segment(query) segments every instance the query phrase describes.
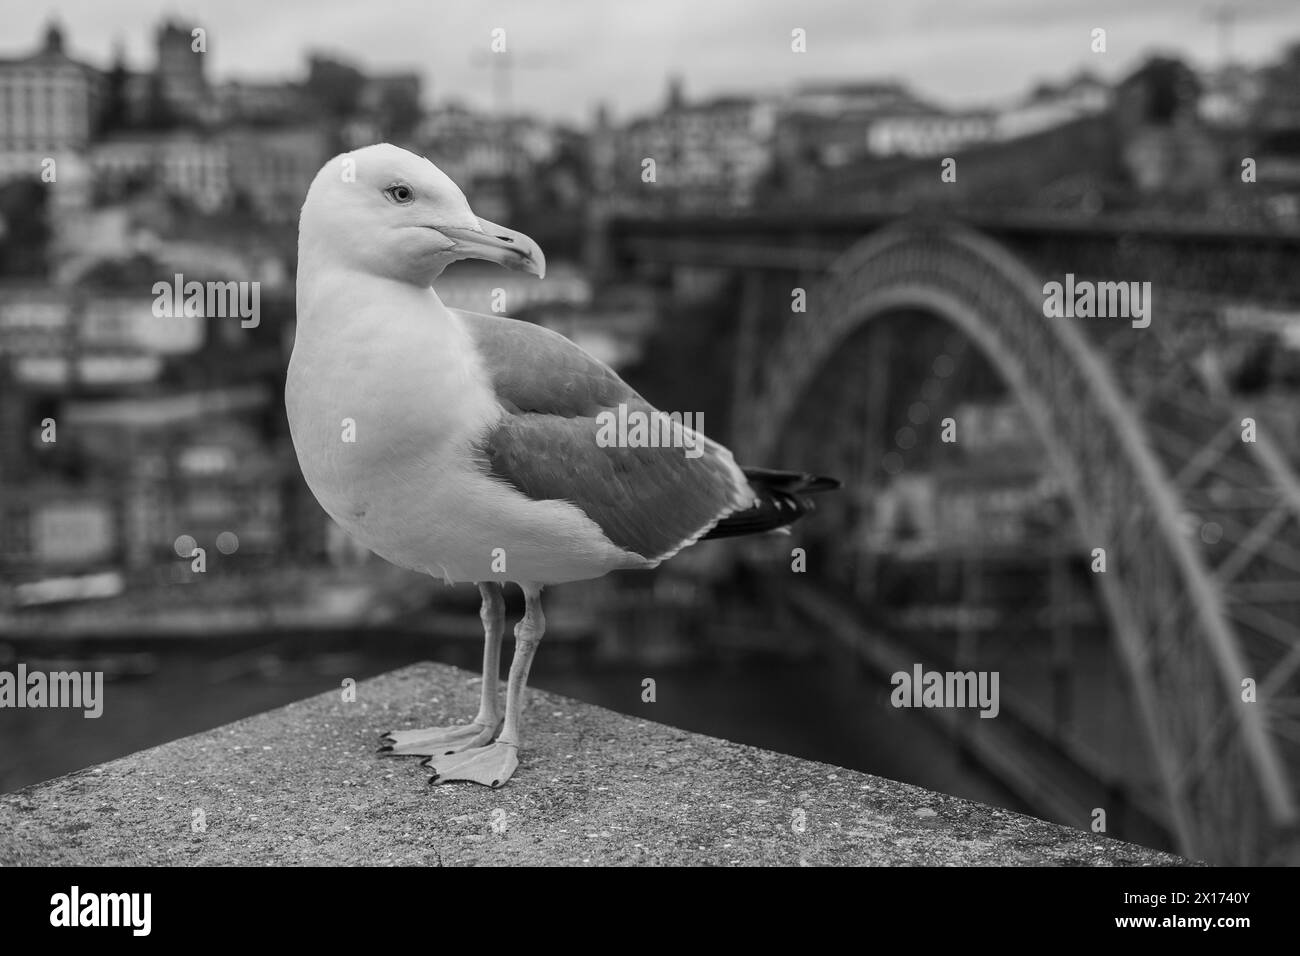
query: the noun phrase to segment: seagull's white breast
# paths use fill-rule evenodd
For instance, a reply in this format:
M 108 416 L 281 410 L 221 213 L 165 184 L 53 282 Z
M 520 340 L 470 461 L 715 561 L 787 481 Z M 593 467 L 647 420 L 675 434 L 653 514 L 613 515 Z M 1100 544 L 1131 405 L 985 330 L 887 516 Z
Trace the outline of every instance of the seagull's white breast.
M 508 580 L 546 584 L 596 577 L 618 567 L 642 566 L 645 562 L 613 546 L 593 521 L 567 502 L 531 500 L 490 477 L 476 458 L 480 439 L 503 412 L 466 331 L 430 290 L 375 277 L 355 276 L 311 289 L 312 276 L 299 274 L 299 319 L 286 387 L 286 408 L 294 445 L 305 480 L 324 510 L 361 543 L 395 564 L 455 581 Z

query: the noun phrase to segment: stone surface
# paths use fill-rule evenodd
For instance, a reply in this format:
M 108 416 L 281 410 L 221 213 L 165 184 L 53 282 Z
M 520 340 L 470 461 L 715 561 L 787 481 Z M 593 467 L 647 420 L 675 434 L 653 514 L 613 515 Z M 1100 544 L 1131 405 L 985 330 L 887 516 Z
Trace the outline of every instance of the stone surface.
M 529 692 L 520 767 L 507 787 L 494 791 L 467 783 L 431 787 L 417 757 L 385 757 L 375 753 L 378 733 L 466 719 L 477 707 L 476 675 L 443 665 L 420 664 L 359 684 L 352 704 L 335 691 L 0 797 L 0 864 L 253 865 L 635 864 L 644 865 L 1006 864 L 1141 865 L 1186 863 L 1177 857 L 877 777 L 690 733 L 542 692 Z M 194 832 L 200 810 L 205 829 Z

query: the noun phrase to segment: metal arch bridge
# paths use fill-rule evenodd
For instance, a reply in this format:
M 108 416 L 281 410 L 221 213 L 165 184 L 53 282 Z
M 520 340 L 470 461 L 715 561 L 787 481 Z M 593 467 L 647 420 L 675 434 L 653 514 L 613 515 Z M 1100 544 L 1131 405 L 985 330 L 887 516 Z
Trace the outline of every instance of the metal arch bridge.
M 616 237 L 614 247 L 636 262 L 738 270 L 745 276 L 740 307 L 732 430 L 739 454 L 756 461 L 778 460 L 800 437 L 798 424 L 813 383 L 854 332 L 873 320 L 903 310 L 921 310 L 955 325 L 983 352 L 1024 407 L 1070 501 L 1081 539 L 1107 552 L 1109 567 L 1096 580 L 1161 783 L 1164 816 L 1183 854 L 1219 862 L 1295 861 L 1300 767 L 1300 487 L 1294 462 L 1262 417 L 1255 442 L 1242 441 L 1242 421 L 1253 413 L 1232 397 L 1215 365 L 1204 360 L 1227 336 L 1218 305 L 1242 299 L 1229 288 L 1194 288 L 1213 281 L 1202 267 L 1177 278 L 1181 292 L 1167 291 L 1157 274 L 1154 322 L 1143 330 L 1122 321 L 1046 318 L 1042 283 L 1067 271 L 1102 280 L 1138 278 L 1108 269 L 1123 261 L 1123 244 L 1090 236 L 1067 247 L 1078 269 L 1030 267 L 1015 236 L 998 241 L 965 225 L 932 221 L 886 224 L 838 255 L 806 233 L 786 247 L 694 239 L 686 225 L 667 237 L 662 223 Z M 850 481 L 864 480 L 861 444 L 851 438 L 836 443 L 828 466 Z M 821 422 L 821 434 L 861 435 L 861 403 L 841 402 L 842 422 Z M 1187 535 L 1188 515 L 1223 528 L 1222 540 L 1209 547 Z M 1252 302 L 1262 289 L 1294 308 L 1297 291 L 1249 275 Z M 790 288 L 808 286 L 807 312 L 790 312 Z M 1243 679 L 1256 681 L 1257 701 L 1243 701 Z M 1284 262 L 1296 246 L 1288 239 L 1274 245 Z M 1255 256 L 1251 269 L 1286 269 Z M 1166 276 L 1189 263 L 1172 254 Z M 1030 253 L 1051 243 L 1027 242 Z

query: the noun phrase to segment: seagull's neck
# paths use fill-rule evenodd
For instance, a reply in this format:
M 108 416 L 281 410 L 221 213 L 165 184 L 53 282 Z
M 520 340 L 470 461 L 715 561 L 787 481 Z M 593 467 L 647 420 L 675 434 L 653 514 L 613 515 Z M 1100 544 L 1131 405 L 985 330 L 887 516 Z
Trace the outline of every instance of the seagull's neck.
M 345 330 L 358 330 L 374 322 L 399 326 L 407 322 L 419 323 L 432 331 L 443 325 L 452 326 L 457 321 L 432 288 L 376 274 L 345 264 L 321 264 L 300 262 L 297 281 L 297 308 L 300 330 L 318 330 L 324 335 L 333 336 Z
M 486 369 L 462 318 L 445 306 L 432 288 L 381 276 L 344 262 L 310 259 L 299 264 L 296 333 L 286 379 L 286 403 L 291 424 L 298 422 L 295 447 L 312 444 L 329 463 L 340 461 L 335 424 L 345 417 L 365 418 L 375 438 L 367 463 L 367 476 L 398 473 L 407 477 L 416 472 L 400 470 L 403 463 L 427 477 L 429 457 L 454 442 L 457 449 L 469 449 L 502 413 Z M 348 481 L 335 488 L 344 508 L 353 489 Z M 309 423 L 320 420 L 325 408 L 331 429 Z
M 354 269 L 329 268 L 318 271 L 300 268 L 298 278 L 298 319 L 289 370 L 290 385 L 298 391 L 357 389 L 370 396 L 396 391 L 431 395 L 430 405 L 439 407 L 436 417 L 483 424 L 499 411 L 486 384 L 487 378 L 463 320 L 443 304 L 432 289 Z

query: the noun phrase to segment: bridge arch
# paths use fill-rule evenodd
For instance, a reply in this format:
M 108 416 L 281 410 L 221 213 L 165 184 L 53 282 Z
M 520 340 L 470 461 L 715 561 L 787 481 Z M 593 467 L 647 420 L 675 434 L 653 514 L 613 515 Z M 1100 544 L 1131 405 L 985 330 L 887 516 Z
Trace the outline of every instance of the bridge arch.
M 1259 708 L 1241 702 L 1241 679 L 1252 673 L 1215 579 L 1184 531 L 1178 489 L 1150 445 L 1143 424 L 1099 355 L 1073 322 L 1092 321 L 1045 317 L 1041 282 L 1022 261 L 988 238 L 957 224 L 900 223 L 881 229 L 841 255 L 805 313 L 794 313 L 760 366 L 736 423 L 756 461 L 777 461 L 779 446 L 797 425 L 797 413 L 811 383 L 848 337 L 872 321 L 906 308 L 928 312 L 956 326 L 982 351 L 1023 406 L 1070 501 L 1085 539 L 1107 549 L 1109 568 L 1098 581 L 1148 742 L 1158 763 L 1170 824 L 1184 853 L 1221 861 L 1264 857 L 1280 832 L 1295 826 L 1296 807 L 1286 768 Z

